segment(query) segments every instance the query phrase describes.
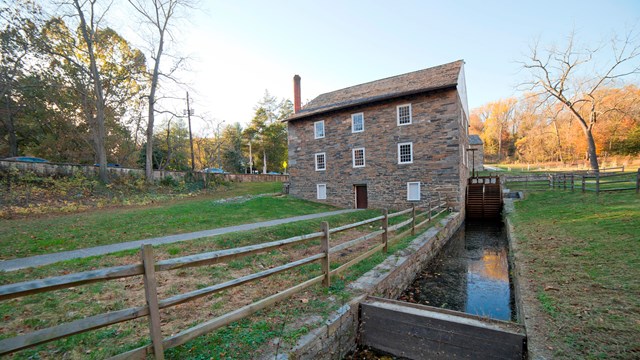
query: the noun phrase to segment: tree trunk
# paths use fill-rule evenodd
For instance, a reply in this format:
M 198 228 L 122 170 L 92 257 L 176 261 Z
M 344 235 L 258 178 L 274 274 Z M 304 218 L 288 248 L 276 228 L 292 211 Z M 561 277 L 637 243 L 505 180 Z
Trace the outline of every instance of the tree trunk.
M 591 130 L 587 127 L 583 127 L 583 130 L 587 139 L 588 147 L 588 153 L 590 165 L 591 169 L 598 173 L 599 170 L 599 166 L 596 151 L 596 147 L 594 139 Z
M 10 98 L 7 93 L 5 97 L 6 101 L 6 128 L 8 133 L 9 139 L 9 156 L 12 157 L 18 156 L 17 142 L 17 138 L 12 116 L 11 111 L 10 102 Z
M 266 150 L 263 149 L 263 174 L 266 174 L 267 172 L 267 161 Z
M 562 153 L 563 150 L 562 147 L 559 132 L 559 130 L 555 119 L 552 121 L 553 123 L 556 135 L 557 140 L 558 154 L 558 160 L 563 163 L 564 163 Z
M 154 182 L 153 175 L 153 170 L 152 153 L 154 117 L 155 97 L 158 82 L 160 61 L 163 50 L 164 40 L 164 31 L 161 31 L 158 45 L 158 49 L 156 54 L 154 68 L 152 76 L 149 97 L 148 125 L 146 134 L 147 136 L 146 160 L 145 169 L 146 182 L 150 184 Z
M 75 0 L 74 3 L 81 21 L 81 29 L 83 37 L 86 43 L 90 62 L 90 71 L 94 86 L 96 110 L 96 128 L 94 132 L 97 156 L 99 163 L 99 177 L 102 182 L 107 183 L 109 179 L 108 178 L 105 142 L 106 132 L 105 125 L 104 97 L 100 75 L 98 70 L 93 47 L 95 39 L 88 32 L 87 24 L 85 20 L 84 15 L 78 0 Z

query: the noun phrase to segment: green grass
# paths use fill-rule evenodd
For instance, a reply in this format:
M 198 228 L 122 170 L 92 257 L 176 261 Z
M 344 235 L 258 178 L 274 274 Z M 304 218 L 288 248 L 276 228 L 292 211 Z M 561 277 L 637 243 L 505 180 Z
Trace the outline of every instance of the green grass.
M 285 197 L 260 197 L 245 201 L 219 203 L 214 201 L 222 198 L 276 192 L 281 188 L 280 183 L 240 183 L 212 195 L 167 202 L 152 206 L 91 211 L 67 215 L 18 220 L 0 220 L 0 259 L 9 259 L 116 243 L 216 228 L 334 210 L 331 206 Z
M 385 259 L 387 254 L 377 253 L 353 267 L 341 276 L 334 277 L 330 288 L 315 286 L 291 300 L 284 301 L 247 319 L 238 322 L 167 352 L 169 359 L 252 359 L 258 354 L 257 349 L 264 352 L 274 338 L 282 339 L 281 349 L 290 349 L 302 336 L 323 323 L 333 311 L 347 302 L 353 295 L 345 286 Z M 119 280 L 105 283 L 91 284 L 71 289 L 31 296 L 0 303 L 0 317 L 10 322 L 17 318 L 27 332 L 108 310 L 117 310 L 129 306 L 119 300 L 127 297 L 127 290 Z M 71 358 L 105 358 L 148 343 L 145 318 L 45 344 L 16 354 L 16 359 L 53 356 L 62 352 Z M 164 245 L 154 248 L 157 258 L 174 257 L 175 252 L 181 256 L 221 248 L 234 247 L 286 238 L 319 230 L 321 221 L 327 221 L 334 227 L 359 221 L 379 215 L 379 211 L 370 210 L 305 221 L 258 230 L 229 234 L 181 243 Z M 287 251 L 271 251 L 257 256 L 252 256 L 237 260 L 237 264 L 226 266 L 210 266 L 169 272 L 185 280 L 193 279 L 193 290 L 229 279 L 230 271 L 259 271 L 291 260 L 282 256 Z M 39 268 L 2 274 L 0 284 L 57 275 L 122 264 L 123 259 L 138 258 L 135 250 L 106 256 L 68 261 Z M 313 263 L 290 272 L 273 276 L 280 290 L 320 274 L 320 264 Z M 224 304 L 234 303 L 234 289 L 213 295 L 203 308 L 205 313 L 197 322 L 217 316 L 223 311 Z M 414 237 L 406 237 L 390 245 L 390 253 L 405 248 Z M 180 287 L 179 282 L 164 288 L 164 295 L 181 293 L 192 289 Z M 312 241 L 307 245 L 295 245 L 291 249 L 315 251 L 319 245 L 318 241 Z M 109 293 L 113 294 L 112 303 L 89 300 Z M 359 226 L 358 231 L 371 231 L 380 227 L 378 223 Z M 164 321 L 171 322 L 173 309 L 162 315 Z M 15 336 L 15 332 L 7 330 L 0 338 Z M 299 322 L 311 316 L 317 319 L 310 322 Z M 302 303 L 300 298 L 306 298 L 308 302 Z
M 516 212 L 510 216 L 520 243 L 522 258 L 529 270 L 530 279 L 538 290 L 536 296 L 545 318 L 537 321 L 543 328 L 541 332 L 547 334 L 546 345 L 553 350 L 555 359 L 597 359 L 602 358 L 625 359 L 637 358 L 640 347 L 640 244 L 640 197 L 633 192 L 605 193 L 599 194 L 557 191 L 530 193 L 525 200 L 516 203 Z

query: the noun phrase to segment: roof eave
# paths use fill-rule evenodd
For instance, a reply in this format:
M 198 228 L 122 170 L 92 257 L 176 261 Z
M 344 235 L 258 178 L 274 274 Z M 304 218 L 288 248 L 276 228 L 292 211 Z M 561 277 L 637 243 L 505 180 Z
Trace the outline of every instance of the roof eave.
M 362 105 L 372 103 L 398 98 L 437 91 L 452 88 L 456 88 L 458 84 L 457 82 L 449 84 L 435 87 L 390 94 L 387 94 L 375 97 L 361 99 L 333 107 L 331 105 L 325 106 L 326 110 L 319 108 L 307 112 L 303 109 L 299 112 L 292 115 L 286 119 L 282 120 L 284 122 L 299 120 L 309 117 L 332 112 Z

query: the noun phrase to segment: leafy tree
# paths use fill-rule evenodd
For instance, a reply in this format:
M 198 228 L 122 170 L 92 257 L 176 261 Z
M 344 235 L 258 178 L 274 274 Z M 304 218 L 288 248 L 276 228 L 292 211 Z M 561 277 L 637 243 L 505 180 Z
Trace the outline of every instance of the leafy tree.
M 20 127 L 16 123 L 16 115 L 19 111 L 21 94 L 24 89 L 25 79 L 32 73 L 39 63 L 36 58 L 38 54 L 38 28 L 42 18 L 41 8 L 30 0 L 17 0 L 10 3 L 4 3 L 0 10 L 0 19 L 4 25 L 0 29 L 0 106 L 0 120 L 4 126 L 0 131 L 0 140 L 4 140 L 7 149 L 3 151 L 0 146 L 0 153 L 5 152 L 10 156 L 17 156 L 19 152 L 18 145 L 19 139 L 18 132 Z
M 243 152 L 243 146 L 242 127 L 239 122 L 234 124 L 226 126 L 222 134 L 221 144 L 224 146 L 222 154 L 223 168 L 227 171 L 237 173 L 241 173 L 245 172 L 246 164 L 245 158 Z
M 263 155 L 258 159 L 257 164 L 262 165 L 262 172 L 265 173 L 269 170 L 274 171 L 283 171 L 282 163 L 287 159 L 287 136 L 286 125 L 281 121 L 293 113 L 293 106 L 290 100 L 284 99 L 279 101 L 265 90 L 265 95 L 258 103 L 255 109 L 255 114 L 250 124 L 244 132 L 244 137 L 251 143 L 255 150 L 252 152 Z

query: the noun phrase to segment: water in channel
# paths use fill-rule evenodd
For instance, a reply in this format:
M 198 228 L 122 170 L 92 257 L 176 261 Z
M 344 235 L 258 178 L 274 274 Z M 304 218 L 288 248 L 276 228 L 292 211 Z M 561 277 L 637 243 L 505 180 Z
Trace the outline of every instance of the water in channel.
M 508 240 L 502 222 L 473 221 L 467 220 L 440 251 L 428 266 L 419 273 L 417 279 L 400 295 L 399 300 L 444 308 L 499 320 L 515 320 L 515 312 L 514 299 L 510 283 L 508 259 Z M 382 353 L 373 349 L 360 348 L 347 356 L 344 360 L 399 360 L 404 358 Z
M 449 309 L 500 320 L 515 320 L 514 302 L 510 284 L 508 258 L 508 240 L 502 222 L 472 221 L 467 220 L 453 236 L 436 257 L 419 275 L 412 285 L 400 295 L 400 300 Z

